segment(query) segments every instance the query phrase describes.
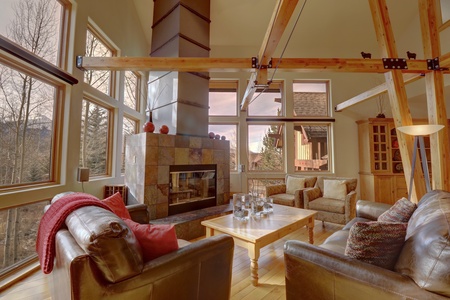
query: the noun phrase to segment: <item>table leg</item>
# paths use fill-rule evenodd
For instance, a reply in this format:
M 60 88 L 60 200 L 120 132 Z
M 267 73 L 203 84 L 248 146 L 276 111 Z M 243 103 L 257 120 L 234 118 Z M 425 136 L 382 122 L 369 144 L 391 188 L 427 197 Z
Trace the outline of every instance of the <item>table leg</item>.
M 253 286 L 257 286 L 258 284 L 258 260 L 260 255 L 260 251 L 259 246 L 258 246 L 254 244 L 248 244 L 248 253 L 250 260 L 250 265 L 251 281 Z
M 214 236 L 214 229 L 212 228 L 206 227 L 206 237 L 209 237 Z
M 309 235 L 309 242 L 310 244 L 314 244 L 314 234 L 313 236 L 314 232 L 313 233 L 314 225 L 314 217 L 310 217 L 308 220 L 308 226 L 307 224 Z

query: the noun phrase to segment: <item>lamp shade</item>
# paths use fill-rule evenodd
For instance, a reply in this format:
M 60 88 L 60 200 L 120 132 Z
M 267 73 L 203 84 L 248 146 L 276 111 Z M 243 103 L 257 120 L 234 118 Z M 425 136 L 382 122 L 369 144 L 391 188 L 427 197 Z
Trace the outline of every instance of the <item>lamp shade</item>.
M 429 135 L 437 132 L 442 129 L 445 126 L 443 125 L 425 124 L 427 125 L 415 125 L 398 127 L 397 130 L 398 130 L 403 133 L 414 136 L 420 136 Z

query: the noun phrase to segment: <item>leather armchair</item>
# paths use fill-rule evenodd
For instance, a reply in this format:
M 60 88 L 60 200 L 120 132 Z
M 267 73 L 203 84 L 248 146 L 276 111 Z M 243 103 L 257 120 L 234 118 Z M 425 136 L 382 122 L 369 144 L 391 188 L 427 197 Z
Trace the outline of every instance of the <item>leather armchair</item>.
M 356 192 L 357 182 L 357 178 L 331 177 L 324 177 L 318 176 L 315 187 L 305 189 L 303 193 L 304 207 L 305 209 L 309 209 L 317 211 L 316 220 L 320 220 L 323 222 L 329 222 L 341 224 L 346 224 L 356 216 L 356 206 L 357 196 Z M 345 182 L 346 188 L 346 194 L 344 199 L 340 199 L 324 197 L 324 180 L 340 180 Z
M 300 208 L 304 208 L 304 204 L 303 195 L 304 188 L 310 188 L 314 187 L 315 183 L 316 183 L 317 177 L 313 176 L 309 176 L 295 175 L 287 174 L 285 178 L 285 183 L 276 185 L 272 185 L 266 186 L 266 197 L 273 197 L 273 203 L 283 205 L 295 207 Z M 300 189 L 296 189 L 293 194 L 287 193 L 287 184 L 289 176 L 297 178 L 305 178 L 305 187 Z
M 141 248 L 133 233 L 120 218 L 110 212 L 96 206 L 88 206 L 77 209 L 66 218 L 66 228 L 59 230 L 56 236 L 56 254 L 54 266 L 49 281 L 53 299 L 200 299 L 229 299 L 230 293 L 234 244 L 233 239 L 226 235 L 215 236 L 192 243 L 184 242 L 182 248 L 147 262 L 143 262 Z M 127 206 L 134 221 L 144 223 L 148 223 L 148 214 L 145 204 Z

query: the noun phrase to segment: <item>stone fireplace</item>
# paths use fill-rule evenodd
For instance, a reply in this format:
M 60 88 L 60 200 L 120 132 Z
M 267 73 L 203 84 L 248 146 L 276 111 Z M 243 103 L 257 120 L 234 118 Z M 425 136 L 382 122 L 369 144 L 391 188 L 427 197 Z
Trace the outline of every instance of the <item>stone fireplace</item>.
M 230 148 L 229 141 L 213 139 L 202 137 L 149 133 L 141 133 L 127 137 L 126 152 L 125 184 L 129 187 L 129 203 L 143 203 L 148 206 L 151 220 L 167 217 L 171 214 L 180 213 L 174 208 L 170 209 L 169 202 L 176 198 L 174 191 L 174 172 L 186 171 L 184 175 L 192 171 L 194 166 L 202 175 L 191 173 L 191 177 L 200 177 L 202 190 L 198 192 L 191 191 L 189 198 L 195 198 L 193 193 L 205 195 L 206 200 L 194 205 L 187 204 L 188 209 L 198 209 L 210 206 L 220 205 L 228 203 L 230 175 L 229 168 L 229 154 Z M 188 190 L 193 190 L 188 181 L 179 182 L 189 175 L 178 176 L 177 189 L 182 190 L 177 201 L 192 202 L 187 197 Z M 214 197 L 207 195 L 211 195 L 212 182 L 215 182 L 215 193 Z M 214 175 L 204 170 L 216 170 Z M 207 184 L 204 182 L 209 179 Z

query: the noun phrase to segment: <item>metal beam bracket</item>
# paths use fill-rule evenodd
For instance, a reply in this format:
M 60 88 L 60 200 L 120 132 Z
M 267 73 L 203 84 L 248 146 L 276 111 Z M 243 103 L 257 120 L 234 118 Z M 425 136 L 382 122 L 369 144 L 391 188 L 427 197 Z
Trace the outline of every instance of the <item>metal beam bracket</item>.
M 384 69 L 397 69 L 403 70 L 408 69 L 407 62 L 407 60 L 403 58 L 383 58 L 383 63 Z
M 272 68 L 272 60 L 271 58 L 269 62 L 268 65 L 261 65 L 261 67 L 258 63 L 258 58 L 256 57 L 252 57 L 252 68 L 264 69 L 271 68 Z
M 83 56 L 76 56 L 76 67 L 81 70 L 84 71 L 86 71 L 86 69 L 82 66 L 83 62 Z
M 427 69 L 430 70 L 445 70 L 442 68 L 440 68 L 440 65 L 439 58 L 437 57 L 433 59 L 427 59 Z

